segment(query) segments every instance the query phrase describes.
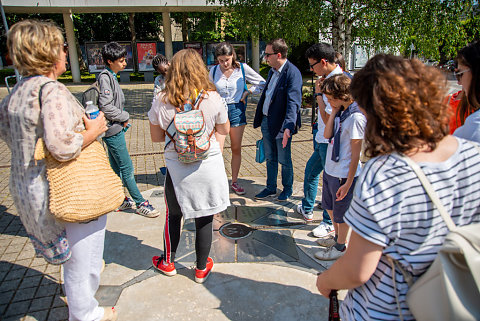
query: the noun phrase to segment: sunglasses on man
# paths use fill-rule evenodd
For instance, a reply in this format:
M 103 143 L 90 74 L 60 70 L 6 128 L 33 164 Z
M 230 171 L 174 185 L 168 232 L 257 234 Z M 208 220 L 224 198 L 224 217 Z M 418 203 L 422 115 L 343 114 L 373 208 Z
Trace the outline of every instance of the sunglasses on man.
M 277 53 L 266 53 L 265 51 L 264 56 L 266 57 L 270 57 L 268 56 L 279 54 Z

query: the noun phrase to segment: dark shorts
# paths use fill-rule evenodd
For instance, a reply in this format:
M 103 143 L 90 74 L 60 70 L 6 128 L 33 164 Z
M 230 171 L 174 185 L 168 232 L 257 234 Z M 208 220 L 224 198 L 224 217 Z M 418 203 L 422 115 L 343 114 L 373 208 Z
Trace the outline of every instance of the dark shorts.
M 328 175 L 324 170 L 323 175 L 322 202 L 322 207 L 326 210 L 333 210 L 333 221 L 336 223 L 344 223 L 343 217 L 347 209 L 348 209 L 353 198 L 353 192 L 357 179 L 357 177 L 354 178 L 352 185 L 344 199 L 340 201 L 336 201 L 336 194 L 340 186 L 346 182 L 347 178 L 338 178 Z
M 246 119 L 246 107 L 244 103 L 240 102 L 238 103 L 228 104 L 228 117 L 230 122 L 230 126 L 232 127 L 236 127 L 240 126 L 245 125 L 247 124 Z

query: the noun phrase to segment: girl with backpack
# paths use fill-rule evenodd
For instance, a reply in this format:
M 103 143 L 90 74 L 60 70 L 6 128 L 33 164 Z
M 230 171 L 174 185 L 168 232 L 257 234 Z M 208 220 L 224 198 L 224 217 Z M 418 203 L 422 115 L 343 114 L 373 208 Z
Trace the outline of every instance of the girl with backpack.
M 231 187 L 234 192 L 239 195 L 245 194 L 244 189 L 237 183 L 241 162 L 241 153 L 242 139 L 246 123 L 246 108 L 248 95 L 252 93 L 261 93 L 265 85 L 265 79 L 257 73 L 248 65 L 237 61 L 237 57 L 233 46 L 227 42 L 220 42 L 215 49 L 215 54 L 218 64 L 211 69 L 209 75 L 210 80 L 214 83 L 218 93 L 224 98 L 228 106 L 228 115 L 230 123 L 230 139 L 232 155 L 231 166 L 232 176 Z M 247 80 L 252 86 L 248 90 L 246 84 Z
M 164 256 L 154 256 L 151 261 L 156 269 L 168 276 L 176 275 L 174 260 L 180 238 L 182 218 L 195 220 L 196 234 L 196 264 L 195 281 L 201 284 L 205 281 L 213 267 L 213 260 L 208 256 L 211 248 L 213 215 L 222 212 L 230 205 L 227 180 L 222 153 L 225 138 L 229 130 L 229 123 L 225 102 L 215 90 L 215 86 L 209 81 L 207 70 L 200 55 L 192 49 L 184 49 L 174 55 L 166 76 L 166 87 L 153 102 L 149 114 L 151 137 L 153 142 L 166 142 L 164 156 L 167 169 L 164 187 L 166 206 L 166 221 L 164 231 Z M 177 130 L 188 111 L 201 111 L 202 128 L 207 133 L 209 142 L 206 148 L 201 150 L 196 136 L 189 133 L 188 144 L 193 143 L 194 153 L 189 146 L 183 148 L 182 132 Z M 196 118 L 191 118 L 193 124 L 198 122 Z

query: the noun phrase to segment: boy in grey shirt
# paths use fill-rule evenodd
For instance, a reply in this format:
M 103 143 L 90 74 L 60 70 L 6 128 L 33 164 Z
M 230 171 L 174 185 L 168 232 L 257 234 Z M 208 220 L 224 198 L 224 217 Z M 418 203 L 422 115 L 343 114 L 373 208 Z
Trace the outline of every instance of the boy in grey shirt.
M 110 164 L 115 173 L 120 176 L 124 185 L 127 189 L 133 199 L 126 197 L 123 203 L 117 210 L 132 209 L 136 204 L 136 213 L 150 218 L 157 217 L 159 213 L 148 201 L 144 199 L 139 190 L 135 181 L 133 164 L 128 152 L 125 139 L 125 132 L 129 126 L 129 113 L 124 110 L 125 97 L 117 80 L 117 73 L 126 68 L 126 49 L 114 41 L 105 45 L 102 49 L 103 60 L 106 65 L 106 70 L 102 71 L 98 77 L 100 90 L 99 101 L 99 108 L 104 114 L 109 123 L 109 128 L 105 133 L 103 139 L 107 146 Z

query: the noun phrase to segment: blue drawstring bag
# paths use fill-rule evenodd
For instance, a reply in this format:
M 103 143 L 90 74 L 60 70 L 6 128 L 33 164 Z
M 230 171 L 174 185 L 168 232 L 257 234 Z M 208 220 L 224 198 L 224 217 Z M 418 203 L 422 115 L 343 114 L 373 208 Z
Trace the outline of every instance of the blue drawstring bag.
M 257 140 L 256 145 L 256 155 L 255 159 L 257 163 L 263 163 L 265 160 L 265 156 L 263 139 L 259 139 L 261 140 Z

